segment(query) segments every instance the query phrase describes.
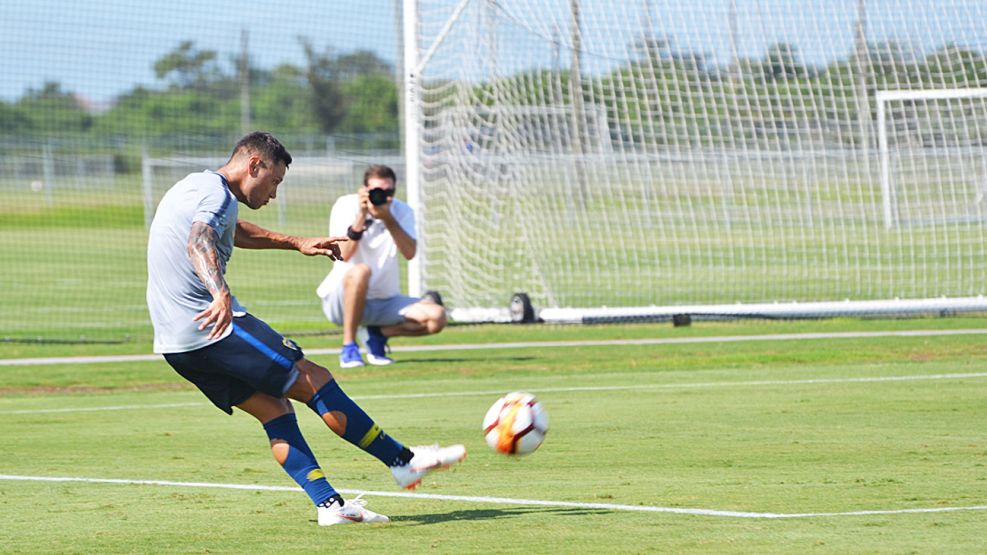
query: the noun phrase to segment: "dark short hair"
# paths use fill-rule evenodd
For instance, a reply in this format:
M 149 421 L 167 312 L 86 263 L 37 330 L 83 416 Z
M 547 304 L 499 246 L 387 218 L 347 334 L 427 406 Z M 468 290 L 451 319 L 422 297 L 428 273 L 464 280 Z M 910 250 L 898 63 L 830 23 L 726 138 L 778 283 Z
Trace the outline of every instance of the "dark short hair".
M 235 146 L 231 155 L 231 159 L 236 156 L 238 152 L 242 151 L 259 155 L 269 162 L 284 162 L 286 169 L 292 161 L 292 157 L 280 141 L 270 133 L 257 131 L 249 134 L 240 139 Z
M 393 169 L 385 165 L 376 164 L 368 167 L 364 173 L 363 182 L 365 186 L 368 184 L 370 178 L 391 179 L 396 186 L 397 182 L 397 178 Z

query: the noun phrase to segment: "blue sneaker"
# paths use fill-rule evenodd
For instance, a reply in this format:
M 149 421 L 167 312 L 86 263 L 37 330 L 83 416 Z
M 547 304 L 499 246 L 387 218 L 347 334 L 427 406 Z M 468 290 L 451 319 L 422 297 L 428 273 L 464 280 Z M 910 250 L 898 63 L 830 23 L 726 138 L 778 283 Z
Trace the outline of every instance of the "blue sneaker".
M 343 345 L 340 354 L 340 368 L 351 368 L 364 366 L 364 362 L 361 356 L 359 345 L 355 342 Z
M 371 364 L 377 366 L 391 365 L 394 361 L 386 355 L 388 350 L 387 344 L 388 338 L 381 333 L 379 326 L 368 326 L 358 328 L 358 336 L 365 345 L 367 352 L 367 361 Z

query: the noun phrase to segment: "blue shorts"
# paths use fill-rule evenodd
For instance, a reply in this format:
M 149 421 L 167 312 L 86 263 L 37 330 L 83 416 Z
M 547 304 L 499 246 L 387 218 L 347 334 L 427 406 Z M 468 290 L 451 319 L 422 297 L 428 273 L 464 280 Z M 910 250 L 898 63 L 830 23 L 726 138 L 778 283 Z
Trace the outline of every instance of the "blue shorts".
M 304 356 L 300 348 L 292 341 L 283 337 L 264 322 L 247 313 L 246 315 L 233 318 L 231 334 L 220 341 L 189 352 L 164 354 L 164 358 L 179 374 L 203 392 L 214 405 L 231 415 L 233 407 L 245 401 L 257 391 L 276 397 L 283 397 L 298 378 L 298 371 L 294 364 Z

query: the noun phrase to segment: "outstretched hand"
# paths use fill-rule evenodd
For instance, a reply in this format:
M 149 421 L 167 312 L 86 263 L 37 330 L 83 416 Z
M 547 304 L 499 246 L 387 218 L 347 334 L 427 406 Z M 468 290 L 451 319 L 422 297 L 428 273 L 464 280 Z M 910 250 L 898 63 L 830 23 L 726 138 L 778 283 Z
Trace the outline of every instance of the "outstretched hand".
M 310 237 L 306 238 L 300 238 L 298 242 L 298 251 L 305 255 L 312 256 L 320 255 L 329 257 L 332 260 L 343 260 L 338 242 L 347 242 L 349 239 L 345 237 Z

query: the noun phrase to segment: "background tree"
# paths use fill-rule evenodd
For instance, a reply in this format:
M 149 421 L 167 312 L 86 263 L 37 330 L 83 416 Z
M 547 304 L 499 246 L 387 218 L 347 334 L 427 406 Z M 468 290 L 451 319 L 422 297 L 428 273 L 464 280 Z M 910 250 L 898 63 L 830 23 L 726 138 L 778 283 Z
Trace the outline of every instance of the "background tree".
M 323 132 L 330 133 L 338 126 L 346 110 L 336 58 L 332 50 L 328 46 L 324 52 L 317 52 L 308 39 L 300 38 L 307 62 L 305 73 L 311 92 L 310 100 L 317 123 Z
M 397 88 L 393 76 L 393 67 L 369 50 L 358 50 L 351 53 L 337 55 L 328 47 L 319 53 L 307 39 L 300 38 L 307 62 L 304 74 L 310 89 L 308 97 L 319 129 L 327 133 L 338 131 L 350 133 L 397 131 Z
M 271 130 L 276 133 L 295 133 L 310 134 L 322 131 L 313 109 L 314 104 L 313 95 L 305 71 L 293 65 L 283 64 L 268 72 L 259 72 L 255 82 L 253 97 L 253 120 L 257 128 Z
M 764 62 L 764 75 L 770 80 L 801 78 L 807 74 L 806 68 L 801 62 L 799 56 L 797 47 L 793 45 L 785 43 L 777 43 L 768 47 Z
M 29 133 L 33 130 L 32 121 L 24 112 L 21 108 L 14 104 L 0 101 L 0 134 L 7 135 L 17 135 Z
M 154 63 L 153 68 L 158 79 L 171 79 L 172 86 L 182 89 L 201 88 L 220 75 L 221 71 L 216 64 L 217 52 L 209 50 L 201 51 L 196 48 L 193 41 L 183 41 L 176 48 Z
M 927 56 L 922 67 L 924 81 L 931 86 L 940 86 L 953 87 L 978 85 L 983 87 L 987 82 L 987 59 L 976 51 L 953 44 L 947 44 Z
M 377 133 L 398 131 L 398 91 L 392 77 L 381 73 L 362 74 L 343 84 L 343 93 L 347 99 L 347 110 L 337 130 L 347 133 Z
M 75 134 L 88 131 L 93 125 L 94 117 L 86 111 L 75 94 L 62 90 L 60 83 L 48 82 L 39 90 L 29 89 L 26 93 L 16 104 L 16 109 L 29 123 L 27 127 L 34 132 L 54 135 L 61 134 Z M 24 120 L 19 116 L 17 120 L 23 126 Z

